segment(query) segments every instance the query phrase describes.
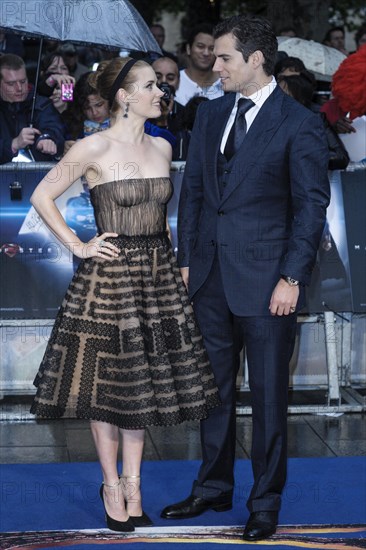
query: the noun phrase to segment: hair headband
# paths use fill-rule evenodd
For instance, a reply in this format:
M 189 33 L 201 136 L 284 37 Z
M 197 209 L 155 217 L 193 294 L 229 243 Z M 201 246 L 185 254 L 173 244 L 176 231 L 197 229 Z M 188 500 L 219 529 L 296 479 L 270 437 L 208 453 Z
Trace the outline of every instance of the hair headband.
M 111 107 L 113 103 L 113 101 L 117 92 L 128 73 L 132 67 L 138 60 L 134 59 L 131 59 L 124 65 L 113 84 L 110 91 L 109 98 L 109 106 Z

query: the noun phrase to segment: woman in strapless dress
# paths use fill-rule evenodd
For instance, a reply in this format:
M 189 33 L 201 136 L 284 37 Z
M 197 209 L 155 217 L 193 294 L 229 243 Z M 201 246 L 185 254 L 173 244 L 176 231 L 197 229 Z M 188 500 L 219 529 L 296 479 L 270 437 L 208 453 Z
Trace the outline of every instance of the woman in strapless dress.
M 140 486 L 140 469 L 143 451 L 145 427 L 173 425 L 185 421 L 205 418 L 209 409 L 219 404 L 218 393 L 198 328 L 181 278 L 167 233 L 166 206 L 172 194 L 170 178 L 171 147 L 167 140 L 144 134 L 144 121 L 160 116 L 160 102 L 163 92 L 157 87 L 155 72 L 146 62 L 116 57 L 99 75 L 97 84 L 100 95 L 109 101 L 112 123 L 111 128 L 86 138 L 76 144 L 38 185 L 30 201 L 56 237 L 74 254 L 82 260 L 69 287 L 56 319 L 44 357 L 35 380 L 37 391 L 31 410 L 38 418 L 89 418 L 103 476 L 100 492 L 108 528 L 119 531 L 132 531 L 135 527 L 151 525 L 151 521 L 142 508 Z M 99 234 L 87 243 L 82 242 L 66 224 L 54 202 L 80 176 L 87 178 Z M 118 449 L 120 436 L 122 440 L 122 476 L 117 471 Z

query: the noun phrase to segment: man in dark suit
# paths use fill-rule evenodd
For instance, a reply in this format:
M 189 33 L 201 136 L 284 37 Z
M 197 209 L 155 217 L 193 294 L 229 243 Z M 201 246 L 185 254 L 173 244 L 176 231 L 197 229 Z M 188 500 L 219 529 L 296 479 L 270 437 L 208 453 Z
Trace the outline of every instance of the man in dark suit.
M 252 464 L 254 484 L 247 503 L 250 514 L 243 536 L 245 540 L 258 540 L 268 537 L 276 531 L 283 487 L 286 479 L 287 397 L 290 359 L 294 345 L 296 326 L 296 312 L 304 305 L 304 285 L 308 285 L 325 221 L 326 209 L 329 202 L 329 184 L 327 174 L 328 152 L 321 119 L 282 92 L 272 76 L 277 50 L 277 40 L 271 27 L 265 19 L 236 16 L 219 24 L 214 32 L 216 61 L 213 70 L 219 72 L 226 96 L 204 103 L 199 108 L 191 140 L 180 199 L 179 216 L 179 261 L 183 278 L 193 303 L 223 402 L 201 423 L 202 463 L 190 497 L 161 511 L 164 518 L 181 519 L 196 516 L 209 509 L 223 511 L 231 508 L 234 485 L 235 431 L 235 389 L 237 352 L 244 340 L 248 364 L 253 416 Z

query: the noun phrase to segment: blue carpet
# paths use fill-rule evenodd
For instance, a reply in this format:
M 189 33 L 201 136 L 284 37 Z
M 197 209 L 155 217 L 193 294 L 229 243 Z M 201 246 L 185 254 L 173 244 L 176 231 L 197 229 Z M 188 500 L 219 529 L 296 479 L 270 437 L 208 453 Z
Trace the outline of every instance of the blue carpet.
M 174 544 L 174 550 L 187 549 L 187 543 L 181 540 L 188 536 L 191 528 L 191 536 L 196 540 L 195 526 L 213 526 L 216 532 L 218 525 L 223 527 L 219 533 L 205 535 L 215 539 L 209 544 L 228 544 L 234 549 L 239 544 L 242 527 L 249 516 L 245 505 L 252 481 L 251 466 L 249 460 L 238 460 L 236 466 L 236 482 L 233 510 L 223 513 L 210 512 L 183 522 L 163 520 L 159 515 L 162 508 L 166 505 L 186 497 L 189 493 L 199 465 L 199 461 L 170 461 L 148 462 L 143 463 L 142 480 L 144 508 L 156 524 L 149 532 L 142 530 L 132 538 L 106 531 L 101 504 L 98 493 L 101 479 L 98 463 L 73 463 L 10 465 L 1 465 L 1 493 L 0 548 L 67 548 L 71 550 L 100 550 L 113 548 L 115 544 L 134 542 L 133 550 L 139 550 L 155 542 L 160 546 L 163 536 L 165 549 L 169 544 Z M 352 548 L 366 548 L 366 544 L 359 546 L 366 531 L 357 527 L 366 524 L 366 457 L 339 457 L 332 458 L 289 459 L 288 481 L 284 492 L 280 526 L 287 526 L 285 531 L 279 530 L 281 537 L 286 536 L 286 542 L 274 539 L 277 548 L 292 548 L 292 541 L 305 537 L 308 545 L 314 536 L 329 541 L 319 546 L 304 546 L 305 538 L 301 544 L 301 548 L 338 548 L 334 541 L 329 545 L 336 531 L 338 540 L 343 539 L 348 542 L 338 547 L 343 549 L 356 540 L 358 545 Z M 46 532 L 76 530 L 80 536 L 80 542 L 75 533 L 67 537 L 59 535 L 58 543 L 48 538 Z M 33 532 L 33 545 L 31 533 L 28 546 L 15 543 L 26 532 Z M 184 534 L 175 534 L 172 541 L 166 534 L 184 526 Z M 195 549 L 200 550 L 207 547 L 208 541 L 202 543 L 195 540 Z M 316 525 L 315 534 L 307 527 Z M 288 526 L 295 526 L 296 536 L 291 532 L 295 530 Z M 265 547 L 272 543 L 272 539 L 265 543 Z M 90 535 L 84 530 L 94 530 Z M 34 531 L 39 534 L 34 541 Z

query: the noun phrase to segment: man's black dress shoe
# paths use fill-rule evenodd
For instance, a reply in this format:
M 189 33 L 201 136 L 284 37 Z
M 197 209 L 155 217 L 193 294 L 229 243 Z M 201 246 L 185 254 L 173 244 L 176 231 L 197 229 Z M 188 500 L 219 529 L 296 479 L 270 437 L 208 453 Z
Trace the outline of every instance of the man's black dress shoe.
M 211 509 L 217 512 L 229 511 L 232 507 L 232 501 L 225 496 L 225 498 L 222 497 L 215 500 L 206 500 L 191 494 L 187 499 L 178 503 L 165 507 L 161 513 L 161 517 L 165 519 L 184 519 L 198 516 L 206 511 Z
M 243 539 L 249 541 L 255 541 L 267 538 L 274 534 L 276 531 L 278 520 L 278 512 L 274 511 L 262 511 L 251 513 L 248 521 L 244 530 Z

